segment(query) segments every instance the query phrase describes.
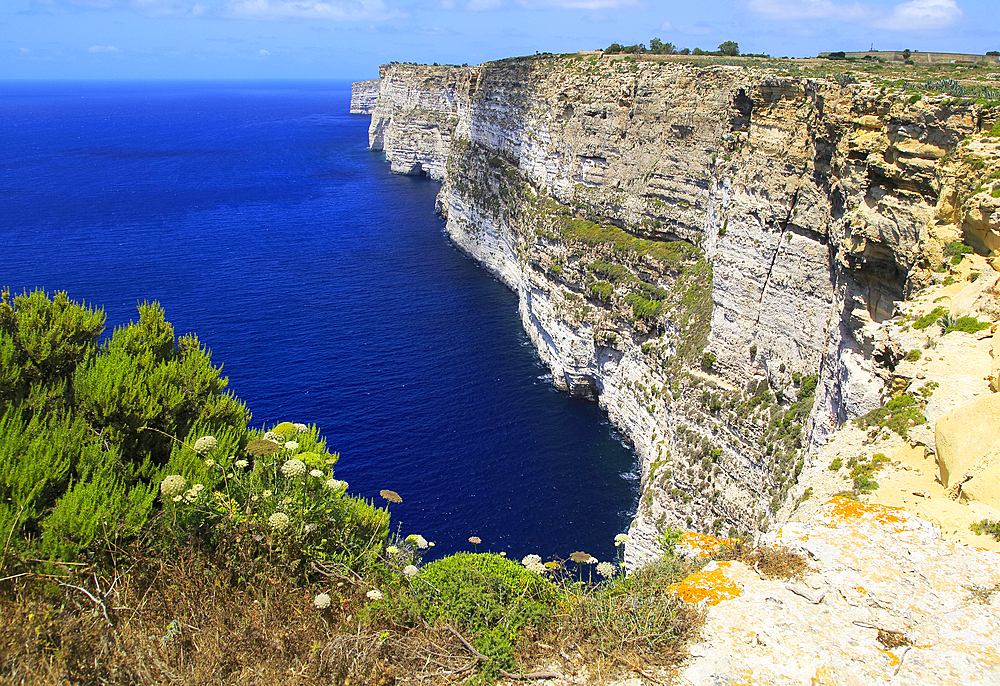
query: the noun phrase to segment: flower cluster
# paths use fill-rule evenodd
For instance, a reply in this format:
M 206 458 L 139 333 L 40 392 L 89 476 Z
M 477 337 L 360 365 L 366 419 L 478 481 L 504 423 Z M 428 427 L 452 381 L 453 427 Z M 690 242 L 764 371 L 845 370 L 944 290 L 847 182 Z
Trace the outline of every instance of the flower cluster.
M 183 476 L 179 475 L 168 475 L 161 483 L 161 492 L 163 496 L 170 497 L 177 496 L 185 491 L 187 484 Z
M 283 446 L 286 450 L 293 451 L 297 450 L 299 447 L 299 443 L 292 441 L 287 441 Z
M 236 460 L 234 464 L 235 464 L 236 468 L 242 469 L 246 468 L 249 464 L 248 460 L 242 459 L 238 459 L 240 460 Z
M 404 575 L 411 578 L 417 575 L 419 572 L 418 568 L 414 565 L 406 565 L 402 571 Z
M 601 562 L 596 565 L 596 570 L 598 574 L 607 579 L 614 577 L 617 573 L 617 568 L 612 563 L 606 562 Z
M 293 425 L 296 430 L 301 433 L 305 432 L 308 430 L 308 426 L 302 423 L 294 423 Z
M 331 604 L 331 598 L 328 594 L 324 593 L 320 593 L 315 596 L 313 603 L 316 608 L 321 610 L 329 608 Z
M 325 482 L 324 486 L 328 489 L 334 491 L 338 491 L 342 489 L 346 489 L 348 485 L 347 482 L 335 479 L 336 478 L 330 478 Z
M 621 533 L 616 535 L 614 539 L 614 543 L 616 547 L 628 544 L 630 541 L 630 536 L 626 533 Z
M 380 590 L 375 589 L 371 589 L 365 594 L 369 599 L 374 601 L 378 601 L 383 599 L 383 595 Z
M 217 447 L 217 440 L 212 436 L 204 436 L 196 440 L 194 447 L 195 452 L 204 453 L 213 450 Z
M 316 478 L 322 478 L 324 475 L 322 471 L 317 469 L 314 469 L 309 472 L 309 476 Z
M 271 528 L 279 532 L 285 530 L 290 524 L 290 518 L 285 513 L 277 512 L 268 517 L 268 523 Z
M 300 459 L 292 458 L 284 463 L 281 468 L 281 471 L 283 475 L 289 478 L 295 478 L 304 476 L 307 471 L 306 465 Z

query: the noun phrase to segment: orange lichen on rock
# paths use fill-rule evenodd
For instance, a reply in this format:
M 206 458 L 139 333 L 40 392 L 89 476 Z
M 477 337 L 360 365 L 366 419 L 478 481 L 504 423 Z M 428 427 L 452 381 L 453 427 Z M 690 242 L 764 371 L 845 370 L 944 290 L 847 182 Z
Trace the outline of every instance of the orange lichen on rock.
M 702 570 L 690 575 L 680 582 L 670 585 L 669 590 L 685 602 L 694 603 L 705 601 L 707 605 L 717 605 L 724 600 L 739 597 L 742 592 L 742 587 L 728 577 L 725 573 L 734 562 L 711 563 Z
M 736 539 L 728 538 L 720 538 L 709 535 L 693 532 L 685 532 L 679 542 L 678 547 L 681 551 L 690 551 L 694 556 L 701 557 L 711 557 L 717 553 L 723 548 L 734 548 L 737 544 Z
M 903 508 L 886 506 L 878 504 L 864 503 L 846 497 L 835 497 L 829 501 L 826 506 L 828 514 L 833 518 L 842 522 L 861 519 L 867 516 L 882 524 L 899 523 L 906 522 L 905 518 L 896 513 L 904 512 Z

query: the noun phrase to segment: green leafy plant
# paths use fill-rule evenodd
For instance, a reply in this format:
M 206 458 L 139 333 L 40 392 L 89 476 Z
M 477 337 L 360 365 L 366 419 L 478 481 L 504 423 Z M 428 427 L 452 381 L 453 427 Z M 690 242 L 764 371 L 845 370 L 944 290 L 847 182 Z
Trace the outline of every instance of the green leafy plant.
M 1000 541 L 1000 521 L 993 521 L 986 519 L 977 522 L 973 522 L 970 526 L 971 530 L 978 535 L 988 535 L 994 538 L 995 540 Z
M 912 395 L 904 394 L 889 400 L 883 407 L 875 409 L 856 420 L 857 424 L 864 429 L 874 425 L 889 428 L 905 439 L 909 426 L 925 423 L 926 419 Z

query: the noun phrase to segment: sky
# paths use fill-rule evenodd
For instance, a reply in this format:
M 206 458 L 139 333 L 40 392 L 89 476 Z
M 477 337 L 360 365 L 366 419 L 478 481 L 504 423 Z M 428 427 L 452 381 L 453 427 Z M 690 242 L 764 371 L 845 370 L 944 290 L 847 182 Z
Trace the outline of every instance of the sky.
M 613 43 L 648 45 L 652 37 L 677 46 L 713 50 L 724 41 L 737 41 L 741 52 L 797 57 L 815 56 L 821 51 L 881 49 L 980 53 L 1000 49 L 1000 14 L 996 0 L 701 0 L 685 2 L 654 0 L 0 0 L 0 79 L 162 79 L 327 78 L 359 80 L 378 77 L 378 65 L 391 61 L 429 63 L 474 64 L 510 56 L 598 49 Z

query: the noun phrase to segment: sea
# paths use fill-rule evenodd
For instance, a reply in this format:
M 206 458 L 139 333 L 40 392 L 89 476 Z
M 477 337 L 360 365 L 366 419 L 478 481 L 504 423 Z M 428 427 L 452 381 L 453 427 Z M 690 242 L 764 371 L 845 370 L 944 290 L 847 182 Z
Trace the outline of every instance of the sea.
M 253 427 L 288 421 L 316 424 L 340 460 L 334 473 L 350 484 L 349 491 L 384 505 L 379 490 L 394 489 L 403 501 L 390 506 L 394 532 L 420 534 L 435 543 L 431 557 L 472 549 L 470 535 L 483 540 L 476 548 L 520 558 L 531 552 L 548 559 L 583 551 L 603 560 L 615 558 L 614 535 L 626 531 L 638 503 L 637 457 L 595 404 L 558 392 L 519 324 L 516 295 L 452 246 L 434 209 L 437 181 L 391 174 L 383 155 L 366 149 L 369 117 L 349 114 L 349 81 L 204 82 L 38 82 L 0 82 L 0 286 L 16 293 L 41 287 L 106 311 L 107 333 L 137 318 L 137 303 L 159 301 L 178 334 L 195 332 L 252 413 Z

